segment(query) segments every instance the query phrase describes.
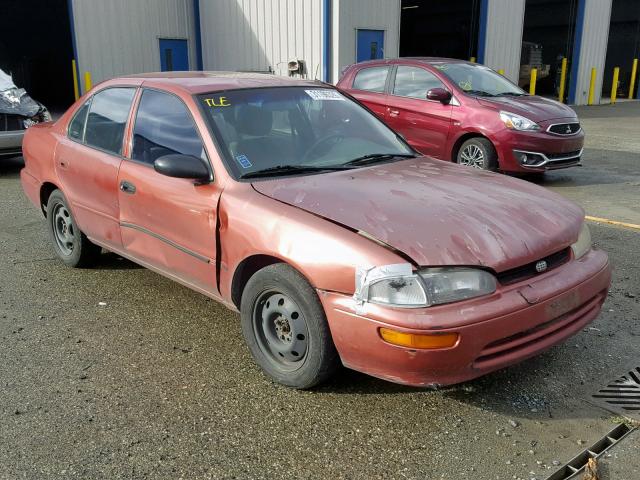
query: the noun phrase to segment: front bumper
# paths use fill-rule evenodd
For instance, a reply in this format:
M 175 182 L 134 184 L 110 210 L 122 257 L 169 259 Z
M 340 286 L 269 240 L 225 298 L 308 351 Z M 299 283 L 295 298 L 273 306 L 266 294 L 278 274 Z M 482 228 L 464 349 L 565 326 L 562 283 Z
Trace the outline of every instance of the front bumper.
M 335 345 L 345 366 L 393 382 L 416 386 L 437 386 L 453 384 L 469 380 L 532 357 L 572 336 L 597 317 L 605 300 L 611 280 L 611 271 L 607 256 L 603 251 L 592 250 L 583 257 L 523 282 L 501 287 L 492 295 L 457 303 L 428 308 L 414 309 L 389 308 L 367 303 L 359 307 L 351 296 L 325 291 L 319 292 L 327 317 Z M 420 350 L 392 345 L 382 340 L 378 332 L 382 326 L 409 333 L 428 334 L 455 332 L 460 335 L 456 345 L 450 348 L 434 350 Z

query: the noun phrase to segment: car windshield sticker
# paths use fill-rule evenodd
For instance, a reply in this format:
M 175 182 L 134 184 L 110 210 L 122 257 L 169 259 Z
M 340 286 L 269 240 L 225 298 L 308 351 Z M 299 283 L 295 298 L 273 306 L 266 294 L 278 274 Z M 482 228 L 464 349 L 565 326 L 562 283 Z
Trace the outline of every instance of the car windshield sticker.
M 460 80 L 459 85 L 463 90 L 467 91 L 472 89 L 472 86 L 471 81 Z
M 225 96 L 219 96 L 221 97 L 213 98 L 208 98 L 204 99 L 204 100 L 209 107 L 226 107 L 231 105 Z
M 246 155 L 242 154 L 240 155 L 236 155 L 236 159 L 242 168 L 247 169 L 252 167 L 252 163 L 251 163 Z
M 308 95 L 315 100 L 336 100 L 345 101 L 345 98 L 341 94 L 334 90 L 328 89 L 319 89 L 315 90 L 304 90 Z

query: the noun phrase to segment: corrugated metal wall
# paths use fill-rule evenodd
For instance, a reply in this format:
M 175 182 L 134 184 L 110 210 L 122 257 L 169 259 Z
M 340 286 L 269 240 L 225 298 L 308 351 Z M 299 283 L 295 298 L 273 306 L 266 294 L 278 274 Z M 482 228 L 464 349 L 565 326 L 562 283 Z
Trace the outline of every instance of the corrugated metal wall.
M 196 58 L 192 0 L 72 0 L 79 70 L 83 76 L 85 71 L 90 71 L 94 83 L 119 75 L 160 70 L 160 61 L 159 38 L 187 39 L 189 46 L 189 64 L 191 69 L 196 69 Z
M 205 70 L 238 70 L 265 71 L 271 69 L 280 74 L 287 74 L 287 61 L 294 59 L 305 60 L 308 78 L 322 78 L 322 0 L 216 0 L 214 1 L 200 1 L 203 65 Z
M 605 63 L 611 12 L 611 0 L 584 0 L 584 22 L 582 26 L 582 32 L 579 52 L 574 53 L 574 58 L 578 58 L 577 77 L 571 80 L 571 85 L 575 90 L 569 92 L 571 101 L 578 105 L 587 104 L 591 72 L 592 68 L 596 67 L 597 77 L 595 91 L 595 104 L 599 103 L 601 97 L 603 73 Z M 576 31 L 580 32 L 580 26 L 576 24 Z M 576 70 L 572 70 L 572 75 L 576 74 Z
M 484 64 L 496 70 L 504 69 L 506 77 L 518 84 L 520 64 L 522 36 L 525 7 L 525 0 L 488 0 L 487 23 L 486 28 Z
M 332 37 L 333 53 L 331 82 L 336 83 L 342 68 L 356 61 L 356 29 L 362 29 L 385 30 L 384 45 L 384 58 L 399 56 L 400 22 L 401 0 L 333 0 L 333 26 Z

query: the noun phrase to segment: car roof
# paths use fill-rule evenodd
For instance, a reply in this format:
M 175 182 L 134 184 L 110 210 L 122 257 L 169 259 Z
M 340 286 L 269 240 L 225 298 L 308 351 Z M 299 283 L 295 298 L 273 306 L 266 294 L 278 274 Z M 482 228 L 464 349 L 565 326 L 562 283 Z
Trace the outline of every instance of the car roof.
M 396 58 L 383 59 L 369 60 L 352 65 L 359 67 L 369 64 L 375 65 L 386 64 L 398 64 L 409 63 L 413 64 L 418 63 L 433 65 L 448 63 L 447 64 L 453 63 L 468 64 L 474 65 L 474 63 L 465 60 L 442 57 L 398 57 Z
M 115 78 L 108 82 L 112 83 L 127 79 L 136 80 L 142 80 L 142 84 L 146 86 L 154 86 L 170 90 L 182 90 L 191 94 L 195 94 L 233 89 L 280 87 L 293 86 L 334 87 L 316 80 L 312 80 L 288 77 L 268 73 L 246 72 L 212 71 L 181 71 L 179 72 L 154 72 L 128 75 Z

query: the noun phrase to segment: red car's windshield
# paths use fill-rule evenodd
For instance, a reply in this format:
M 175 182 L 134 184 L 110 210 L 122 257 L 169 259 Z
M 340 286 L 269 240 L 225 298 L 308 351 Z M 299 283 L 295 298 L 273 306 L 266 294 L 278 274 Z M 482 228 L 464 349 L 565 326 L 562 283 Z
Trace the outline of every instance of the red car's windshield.
M 199 99 L 214 133 L 227 158 L 227 165 L 236 177 L 258 176 L 260 172 L 269 169 L 270 174 L 284 172 L 283 167 L 311 170 L 325 168 L 336 168 L 356 159 L 404 156 L 412 156 L 413 152 L 396 134 L 361 106 L 336 90 L 319 87 L 277 87 L 226 91 L 200 95 Z
M 432 65 L 447 77 L 462 90 L 467 93 L 483 96 L 516 95 L 527 95 L 524 91 L 496 72 L 485 66 L 476 64 L 458 63 L 440 63 Z

